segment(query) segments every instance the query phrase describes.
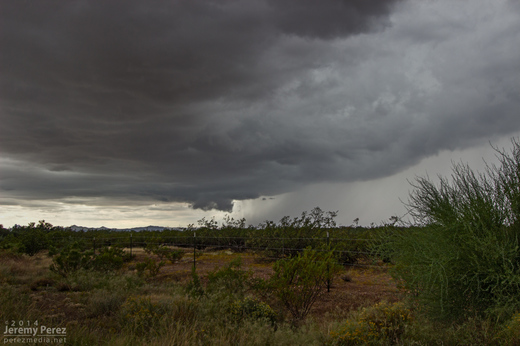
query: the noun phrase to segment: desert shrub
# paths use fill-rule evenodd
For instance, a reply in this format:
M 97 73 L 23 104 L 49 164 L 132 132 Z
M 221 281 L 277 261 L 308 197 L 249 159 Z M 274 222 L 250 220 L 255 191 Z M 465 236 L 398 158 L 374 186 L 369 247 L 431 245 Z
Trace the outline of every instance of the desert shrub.
M 147 262 L 145 259 L 145 262 L 140 262 L 135 265 L 135 269 L 136 269 L 139 276 L 142 277 L 145 275 L 145 271 L 147 267 Z
M 168 250 L 165 254 L 165 258 L 167 259 L 173 264 L 181 260 L 184 255 L 184 252 L 180 250 L 174 250 L 168 249 Z
M 402 282 L 404 287 L 413 292 L 426 311 L 438 318 L 455 320 L 477 315 L 498 318 L 507 318 L 520 308 L 520 144 L 513 139 L 513 148 L 510 153 L 496 149 L 499 166 L 487 166 L 485 173 L 476 173 L 466 165 L 454 164 L 451 179 L 440 177 L 440 184 L 436 185 L 427 178 L 418 178 L 413 185 L 414 189 L 408 202 L 409 211 L 418 226 L 389 232 L 382 246 L 396 266 L 392 274 Z
M 26 226 L 15 225 L 9 232 L 3 232 L 4 236 L 0 245 L 1 248 L 9 248 L 17 250 L 19 252 L 32 256 L 42 250 L 46 249 L 50 243 L 49 235 L 57 229 L 61 229 L 50 224 L 41 219 L 36 225 L 33 221 Z
M 414 312 L 414 318 L 409 325 L 407 325 L 406 331 L 402 338 L 402 344 L 419 345 L 428 345 L 432 344 L 432 340 L 435 340 L 435 344 L 440 345 L 509 345 L 507 338 L 500 334 L 500 326 L 495 322 L 488 319 L 475 317 L 471 317 L 459 323 L 454 323 L 448 324 L 437 321 L 433 321 L 425 316 Z
M 276 261 L 273 267 L 274 273 L 267 283 L 267 287 L 270 291 L 283 305 L 291 314 L 295 322 L 303 320 L 307 315 L 313 305 L 323 292 L 328 282 L 340 269 L 332 252 L 323 252 L 317 251 L 307 248 L 304 252 L 290 259 Z
M 122 268 L 123 264 L 126 254 L 124 250 L 118 247 L 113 246 L 99 249 L 99 254 L 92 258 L 92 265 L 93 269 L 100 271 L 113 271 L 118 270 Z
M 149 254 L 153 254 L 159 257 L 160 261 L 169 260 L 173 264 L 179 261 L 184 256 L 184 252 L 180 250 L 175 250 L 167 246 L 159 244 L 159 238 L 152 238 L 147 244 L 144 250 Z
M 190 297 L 197 298 L 204 296 L 205 292 L 204 287 L 194 267 L 193 266 L 191 274 L 191 279 L 187 284 L 185 288 L 186 292 Z
M 152 333 L 159 331 L 155 328 L 159 325 L 161 319 L 168 311 L 168 307 L 164 304 L 153 302 L 149 297 L 134 297 L 130 297 L 122 304 L 121 309 L 122 322 L 123 326 L 133 333 L 140 335 Z
M 125 300 L 125 297 L 119 292 L 111 292 L 105 289 L 104 289 L 94 291 L 90 298 L 86 307 L 86 311 L 89 317 L 93 317 L 108 316 L 116 314 Z
M 53 263 L 50 267 L 50 270 L 64 277 L 66 277 L 71 273 L 76 271 L 80 269 L 92 269 L 92 263 L 91 256 L 93 256 L 93 251 L 88 251 L 82 252 L 78 243 L 76 242 L 61 250 L 62 251 L 53 257 Z
M 277 315 L 275 311 L 266 303 L 260 301 L 254 298 L 247 297 L 241 300 L 236 300 L 231 306 L 230 312 L 234 321 L 239 322 L 246 319 L 261 320 L 265 320 L 273 324 L 276 322 Z
M 401 302 L 391 304 L 387 302 L 381 302 L 372 307 L 364 308 L 353 318 L 348 320 L 338 329 L 330 332 L 333 345 L 374 344 L 397 344 L 406 330 L 407 325 L 411 322 L 412 316 L 410 310 Z
M 10 233 L 9 230 L 9 229 L 4 228 L 4 227 L 1 223 L 0 225 L 0 240 L 1 240 L 5 237 Z
M 151 237 L 145 239 L 145 247 L 143 248 L 146 253 L 150 255 L 155 253 L 159 247 L 165 247 L 160 243 L 163 241 L 162 237 L 158 236 L 159 235 L 155 235 L 153 236 L 149 236 Z
M 520 345 L 520 313 L 515 313 L 503 326 L 503 330 L 499 332 L 499 337 L 503 340 L 505 344 L 516 345 Z
M 119 317 L 120 323 L 124 330 L 133 334 L 146 337 L 157 337 L 168 333 L 172 326 L 182 326 L 183 329 L 188 328 L 192 325 L 197 322 L 200 314 L 200 305 L 198 301 L 183 296 L 171 295 L 153 295 L 151 296 L 131 296 L 123 303 L 119 312 Z
M 121 269 L 125 260 L 129 260 L 130 258 L 123 249 L 114 246 L 101 248 L 96 256 L 93 250 L 82 251 L 82 247 L 78 242 L 74 242 L 59 251 L 54 248 L 49 249 L 51 254 L 55 254 L 53 257 L 53 263 L 50 267 L 51 271 L 55 272 L 65 277 L 71 273 L 81 269 L 89 270 L 91 269 L 104 272 L 114 271 Z
M 24 253 L 30 256 L 34 255 L 38 252 L 47 248 L 47 244 L 46 233 L 42 229 L 36 228 L 29 228 L 22 233 L 19 238 L 20 243 L 19 250 L 22 253 Z
M 228 265 L 221 269 L 216 269 L 208 274 L 207 279 L 208 277 L 207 291 L 212 292 L 219 290 L 223 290 L 231 294 L 243 294 L 248 285 L 248 281 L 252 274 L 248 271 L 241 269 L 241 258 L 237 257 L 228 264 Z
M 135 275 L 129 273 L 122 275 L 115 272 L 102 272 L 89 270 L 79 269 L 61 280 L 58 285 L 63 287 L 63 290 L 88 291 L 97 289 L 100 290 L 106 290 L 112 292 L 131 292 L 136 290 L 144 285 L 144 280 Z
M 136 269 L 138 273 L 139 277 L 145 275 L 145 271 L 148 271 L 147 277 L 156 277 L 158 274 L 161 268 L 165 265 L 164 261 L 157 262 L 157 261 L 151 258 L 146 258 L 144 262 L 137 263 L 136 265 Z

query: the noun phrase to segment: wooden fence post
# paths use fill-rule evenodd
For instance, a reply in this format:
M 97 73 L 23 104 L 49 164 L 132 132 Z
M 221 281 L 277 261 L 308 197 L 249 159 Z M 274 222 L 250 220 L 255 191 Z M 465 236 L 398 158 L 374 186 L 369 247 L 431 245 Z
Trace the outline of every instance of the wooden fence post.
M 330 292 L 330 287 L 331 283 L 330 276 L 330 270 L 329 263 L 327 263 L 327 292 Z M 330 251 L 330 242 L 329 233 L 327 230 L 327 251 Z

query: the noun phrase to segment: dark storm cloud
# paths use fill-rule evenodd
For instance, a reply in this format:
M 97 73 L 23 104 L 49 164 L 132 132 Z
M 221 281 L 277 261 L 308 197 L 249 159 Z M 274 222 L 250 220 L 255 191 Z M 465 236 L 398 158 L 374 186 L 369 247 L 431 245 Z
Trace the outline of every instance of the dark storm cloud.
M 139 197 L 192 202 L 194 207 L 230 209 L 232 199 L 254 197 L 265 191 L 276 193 L 284 180 L 291 181 L 296 177 L 272 177 L 277 169 L 267 167 L 279 157 L 282 162 L 289 155 L 304 155 L 290 145 L 281 145 L 279 153 L 269 144 L 269 152 L 251 150 L 255 141 L 254 124 L 242 125 L 240 117 L 232 119 L 226 113 L 240 111 L 248 103 L 268 96 L 283 80 L 315 62 L 298 54 L 306 55 L 305 49 L 284 53 L 286 59 L 295 63 L 293 68 L 277 68 L 277 62 L 262 61 L 262 54 L 275 44 L 281 35 L 293 35 L 318 39 L 327 39 L 370 30 L 371 24 L 389 13 L 391 1 L 323 2 L 277 1 L 252 1 L 70 1 L 2 1 L 0 41 L 2 127 L 1 131 L 2 155 L 28 161 L 49 171 L 45 174 L 37 169 L 29 172 L 5 165 L 1 189 L 23 199 L 54 198 L 69 196 Z
M 113 199 L 147 203 L 151 200 L 189 202 L 196 208 L 231 210 L 232 201 L 282 193 L 313 182 L 368 179 L 392 174 L 441 149 L 466 146 L 489 135 L 498 135 L 518 130 L 518 73 L 519 69 L 518 24 L 491 30 L 502 32 L 502 42 L 483 36 L 481 44 L 490 44 L 485 52 L 473 53 L 472 30 L 455 23 L 435 32 L 439 22 L 417 24 L 412 20 L 391 32 L 396 1 L 227 0 L 216 1 L 0 1 L 0 135 L 2 196 L 17 201 L 76 197 Z M 420 50 L 432 41 L 442 46 L 441 52 Z M 454 63 L 444 64 L 449 52 Z

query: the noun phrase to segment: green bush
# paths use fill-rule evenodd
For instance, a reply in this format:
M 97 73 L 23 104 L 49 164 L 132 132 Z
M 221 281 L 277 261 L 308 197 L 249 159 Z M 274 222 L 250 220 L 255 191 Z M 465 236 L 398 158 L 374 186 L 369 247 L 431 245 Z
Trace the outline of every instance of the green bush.
M 248 281 L 252 274 L 248 271 L 241 269 L 241 258 L 239 256 L 233 260 L 225 267 L 221 269 L 216 269 L 208 274 L 208 280 L 207 289 L 210 293 L 219 290 L 223 290 L 230 294 L 237 294 L 242 295 L 248 286 Z
M 454 164 L 451 180 L 441 177 L 438 187 L 427 178 L 417 178 L 408 206 L 410 213 L 418 226 L 389 232 L 382 243 L 382 251 L 390 256 L 395 265 L 393 274 L 409 290 L 413 292 L 425 310 L 435 317 L 443 319 L 459 319 L 476 315 L 498 318 L 508 318 L 516 311 L 520 310 L 520 143 L 513 139 L 513 148 L 510 153 L 496 149 L 500 164 L 496 166 L 487 166 L 485 173 L 478 174 L 464 164 Z
M 194 267 L 193 266 L 191 274 L 192 278 L 187 284 L 185 288 L 187 294 L 192 297 L 194 298 L 198 298 L 203 297 L 205 293 L 204 288 L 200 279 Z
M 146 258 L 144 262 L 141 262 L 135 265 L 139 276 L 143 276 L 145 274 L 145 270 L 149 271 L 148 272 L 148 276 L 151 277 L 156 277 L 158 274 L 161 268 L 165 265 L 164 261 L 157 262 L 156 260 L 150 258 Z
M 123 249 L 116 247 L 106 247 L 99 250 L 99 254 L 95 255 L 93 250 L 82 251 L 81 246 L 77 241 L 67 246 L 59 251 L 54 248 L 50 249 L 49 253 L 54 254 L 53 259 L 53 263 L 50 267 L 51 271 L 56 272 L 66 278 L 71 273 L 81 269 L 90 270 L 90 269 L 107 272 L 121 269 L 125 260 L 129 258 L 126 254 Z
M 18 252 L 33 256 L 38 252 L 47 248 L 50 242 L 48 238 L 49 234 L 54 230 L 59 229 L 41 219 L 37 225 L 33 221 L 26 226 L 15 225 L 10 232 L 0 227 L 1 235 L 0 239 L 2 240 L 0 247 L 3 248 L 9 248 L 17 250 Z
M 371 344 L 397 344 L 401 339 L 406 330 L 407 325 L 412 321 L 412 315 L 409 309 L 406 308 L 404 304 L 400 302 L 391 304 L 387 302 L 380 302 L 374 306 L 367 308 L 363 308 L 359 314 L 354 318 L 349 319 L 339 328 L 330 332 L 333 345 Z
M 277 316 L 276 312 L 267 304 L 258 300 L 254 298 L 247 297 L 243 299 L 235 301 L 232 305 L 230 311 L 234 321 L 238 323 L 245 319 L 262 320 L 268 321 L 273 325 L 275 324 Z
M 160 238 L 151 238 L 148 243 L 144 249 L 148 254 L 153 254 L 159 257 L 162 262 L 165 259 L 169 260 L 173 264 L 179 261 L 184 256 L 184 252 L 180 250 L 175 250 L 167 246 L 159 244 Z
M 50 267 L 50 270 L 64 277 L 66 277 L 71 273 L 76 271 L 80 269 L 91 269 L 92 265 L 91 256 L 93 256 L 93 251 L 88 251 L 82 252 L 78 243 L 76 242 L 61 250 L 61 252 L 53 257 L 53 263 Z
M 19 251 L 28 255 L 31 256 L 35 255 L 38 252 L 47 248 L 47 244 L 46 235 L 42 230 L 38 229 L 31 229 L 26 231 L 21 235 L 20 240 L 20 244 Z
M 294 322 L 299 322 L 305 318 L 313 305 L 323 292 L 329 281 L 340 269 L 332 252 L 316 251 L 308 248 L 297 256 L 290 259 L 277 261 L 273 267 L 274 273 L 267 283 L 267 287 L 272 293 L 292 315 Z
M 124 250 L 120 248 L 113 246 L 111 247 L 106 247 L 99 250 L 99 254 L 92 258 L 92 266 L 95 270 L 102 271 L 112 271 L 121 269 L 126 255 Z
M 120 314 L 121 312 L 122 322 L 123 326 L 132 332 L 139 335 L 149 334 L 153 334 L 157 333 L 159 324 L 162 318 L 168 311 L 168 306 L 159 302 L 153 302 L 150 298 L 144 297 L 134 297 L 130 297 L 122 304 Z
M 165 254 L 166 259 L 167 259 L 173 264 L 181 260 L 184 255 L 184 252 L 180 250 L 174 250 L 168 249 L 169 251 L 168 250 Z
M 8 236 L 10 232 L 9 233 L 9 229 L 4 228 L 4 227 L 1 223 L 0 226 L 0 240 L 4 239 L 3 238 Z

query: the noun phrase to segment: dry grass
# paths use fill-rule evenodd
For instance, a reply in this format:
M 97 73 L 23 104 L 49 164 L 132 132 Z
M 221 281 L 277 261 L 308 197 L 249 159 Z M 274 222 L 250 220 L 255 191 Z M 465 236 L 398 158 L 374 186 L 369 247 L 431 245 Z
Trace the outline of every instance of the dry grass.
M 168 316 L 182 316 L 183 306 L 188 306 L 182 286 L 190 280 L 193 263 L 193 253 L 187 253 L 182 260 L 174 264 L 168 262 L 155 278 L 147 278 L 145 283 L 136 284 L 135 264 L 149 257 L 157 258 L 141 249 L 131 250 L 137 256 L 117 274 L 79 273 L 64 280 L 48 270 L 52 260 L 43 253 L 32 256 L 0 255 L 0 270 L 1 280 L 11 292 L 11 304 L 9 309 L 1 312 L 1 318 L 34 318 L 55 326 L 67 326 L 71 332 L 69 336 L 81 344 L 109 343 L 115 345 L 142 344 L 142 339 L 125 331 L 119 315 L 130 297 L 146 298 L 152 304 L 169 306 Z M 312 330 L 301 329 L 297 331 L 281 328 L 277 332 L 262 324 L 243 324 L 244 331 L 237 335 L 234 329 L 224 328 L 214 322 L 196 320 L 189 327 L 163 326 L 163 336 L 158 339 L 147 340 L 146 344 L 167 345 L 171 339 L 179 344 L 209 344 L 260 344 L 271 343 L 283 345 L 306 343 L 321 344 L 323 335 L 327 335 L 327 321 L 347 315 L 350 310 L 382 300 L 395 301 L 397 297 L 395 286 L 386 272 L 353 267 L 347 271 L 352 278 L 352 282 L 345 282 L 338 276 L 333 282 L 330 292 L 325 292 L 312 309 L 309 319 Z M 238 257 L 242 259 L 242 269 L 251 270 L 254 276 L 268 278 L 272 272 L 272 262 L 255 253 L 235 253 L 229 250 L 215 250 L 198 255 L 196 264 L 197 272 L 204 282 L 209 272 L 222 268 Z M 218 305 L 205 311 L 215 310 L 216 317 L 221 310 Z M 68 290 L 60 291 L 64 286 Z M 165 323 L 159 319 L 156 323 Z
M 48 270 L 51 260 L 43 252 L 32 257 L 15 255 L 11 253 L 0 253 L 0 320 L 36 319 L 48 325 L 68 327 L 67 337 L 72 344 L 149 345 L 266 345 L 311 345 L 334 344 L 330 332 L 344 329 L 345 323 L 360 324 L 360 311 L 369 311 L 381 301 L 392 303 L 400 301 L 401 295 L 385 267 L 373 267 L 369 262 L 346 268 L 334 278 L 329 292 L 325 291 L 313 307 L 305 323 L 295 330 L 281 318 L 274 330 L 270 325 L 256 321 L 244 321 L 238 326 L 229 324 L 223 315 L 230 298 L 225 295 L 209 297 L 202 301 L 193 300 L 185 294 L 184 285 L 191 277 L 193 254 L 187 253 L 182 261 L 174 264 L 167 263 L 156 278 L 139 279 L 133 267 L 140 260 L 150 257 L 144 250 L 134 248 L 135 259 L 117 274 L 89 272 L 80 272 L 65 279 L 57 276 Z M 407 338 L 405 344 L 428 344 L 431 339 L 438 339 L 440 344 L 465 344 L 478 338 L 492 344 L 499 339 L 495 335 L 503 335 L 500 344 L 519 344 L 516 330 L 520 320 L 517 315 L 504 332 L 485 321 L 470 321 L 460 326 L 445 326 L 423 319 L 411 320 L 406 327 L 403 337 Z M 224 267 L 239 256 L 242 260 L 242 269 L 251 270 L 254 276 L 267 278 L 272 274 L 272 262 L 255 253 L 234 253 L 228 250 L 219 251 L 213 250 L 197 257 L 197 272 L 204 283 L 209 272 Z M 132 301 L 138 302 L 132 316 L 125 319 L 124 315 L 132 306 Z M 145 322 L 152 318 L 152 329 L 143 329 L 138 323 Z M 58 290 L 64 285 L 70 288 L 65 291 Z M 275 305 L 270 305 L 278 312 L 283 312 Z M 384 343 L 389 341 L 381 337 L 380 342 Z M 363 306 L 369 310 L 360 310 Z
M 0 253 L 0 283 L 8 283 L 14 285 L 19 285 L 30 284 L 35 281 L 43 279 L 49 275 L 49 267 L 53 260 L 47 256 L 45 252 L 41 252 L 31 257 L 24 255 L 17 254 L 9 252 Z

